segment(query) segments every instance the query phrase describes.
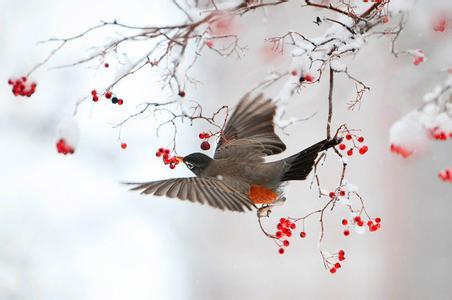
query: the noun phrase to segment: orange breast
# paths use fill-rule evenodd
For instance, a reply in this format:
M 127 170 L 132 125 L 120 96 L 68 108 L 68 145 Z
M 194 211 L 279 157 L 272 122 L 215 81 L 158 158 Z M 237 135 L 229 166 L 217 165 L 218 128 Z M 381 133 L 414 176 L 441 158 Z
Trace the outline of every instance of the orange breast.
M 250 200 L 255 204 L 270 204 L 274 202 L 278 198 L 278 194 L 272 190 L 267 188 L 260 185 L 251 185 L 248 195 Z

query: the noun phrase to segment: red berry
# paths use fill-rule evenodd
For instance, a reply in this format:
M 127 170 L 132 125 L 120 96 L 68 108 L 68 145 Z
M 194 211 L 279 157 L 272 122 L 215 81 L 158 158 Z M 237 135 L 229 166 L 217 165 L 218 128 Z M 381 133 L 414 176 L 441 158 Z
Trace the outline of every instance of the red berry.
M 123 105 L 123 99 L 118 99 L 118 103 L 117 101 L 118 105 Z
M 362 155 L 366 153 L 368 151 L 368 147 L 366 146 L 364 146 L 359 149 L 359 153 Z
M 280 230 L 283 228 L 283 225 L 280 223 L 277 224 L 277 229 Z
M 346 145 L 342 143 L 339 145 L 339 149 L 341 150 L 345 150 L 346 149 Z
M 342 225 L 346 226 L 348 224 L 348 220 L 347 219 L 343 219 L 342 221 Z
M 369 227 L 373 225 L 373 223 L 370 219 L 367 223 L 367 224 Z
M 331 267 L 329 271 L 331 271 L 329 272 L 333 274 L 336 273 L 336 268 L 332 267 L 332 269 Z
M 65 155 L 69 154 L 73 154 L 75 150 L 69 145 L 68 145 L 64 139 L 59 139 L 56 145 L 57 148 L 57 152 L 62 154 Z
M 349 236 L 350 235 L 350 231 L 348 230 L 344 230 L 343 234 L 345 235 L 343 236 Z
M 341 268 L 341 264 L 337 262 L 338 263 L 335 263 L 334 267 L 337 269 Z
M 291 237 L 292 233 L 290 229 L 286 229 L 286 233 L 285 231 L 286 236 Z
M 284 246 L 287 247 L 288 247 L 290 243 L 289 242 L 288 240 L 284 240 L 283 243 Z
M 170 152 L 170 150 L 168 149 L 164 149 L 164 153 L 168 155 Z
M 306 236 L 306 232 L 302 231 L 301 233 L 300 231 L 300 236 L 301 238 L 305 238 Z
M 345 259 L 345 257 L 343 256 L 339 256 L 338 260 L 340 261 L 344 261 Z
M 15 82 L 11 79 L 9 79 L 8 82 L 9 85 L 13 85 L 14 83 Z
M 282 254 L 280 255 L 284 254 L 285 251 L 284 248 L 279 248 L 279 251 L 278 249 L 279 254 Z
M 349 149 L 347 152 L 348 157 L 349 156 L 352 156 L 353 154 L 353 149 Z
M 159 148 L 158 151 L 158 152 L 163 153 L 164 151 L 164 149 L 163 148 Z
M 91 92 L 91 95 L 95 96 L 97 93 L 97 92 L 94 88 Z
M 297 76 L 298 74 L 297 70 L 292 70 L 291 73 L 292 76 Z
M 338 255 L 340 256 L 344 256 L 345 255 L 345 251 L 341 249 L 338 251 Z
M 210 145 L 209 142 L 205 141 L 201 143 L 201 146 L 200 146 L 202 150 L 206 151 L 210 149 Z
M 361 217 L 359 216 L 355 216 L 354 219 L 355 222 L 360 222 L 361 221 Z
M 341 190 L 339 193 L 339 194 L 341 197 L 345 196 L 346 193 L 344 193 L 346 192 Z
M 329 195 L 330 198 L 334 198 L 335 196 L 335 192 L 330 192 Z
M 280 223 L 282 224 L 286 222 L 286 219 L 284 218 L 280 218 Z
M 108 99 L 110 99 L 112 96 L 112 92 L 109 91 L 105 93 L 105 97 Z
M 127 148 L 127 144 L 125 143 L 121 143 L 121 147 L 122 149 L 126 149 Z
M 346 137 L 347 140 L 351 140 L 352 138 L 351 134 L 347 134 Z
M 279 238 L 278 239 L 282 237 L 282 235 L 283 235 L 281 231 L 277 231 L 275 235 L 277 237 L 275 238 Z
M 200 133 L 199 136 L 200 139 L 204 139 L 205 138 L 205 134 L 204 133 Z
M 156 156 L 159 157 L 161 156 L 161 152 L 156 152 Z
M 99 99 L 97 95 L 94 95 L 92 99 L 94 102 L 97 102 Z
M 109 64 L 108 63 L 104 63 L 104 67 L 107 68 L 109 67 Z
M 378 223 L 382 222 L 381 221 L 381 219 L 382 218 L 379 217 L 375 218 L 375 222 Z
M 312 82 L 314 81 L 314 77 L 310 74 L 305 74 L 304 76 L 304 80 L 308 82 Z
M 365 224 L 364 223 L 363 221 L 359 221 L 358 223 L 357 221 L 357 225 L 360 227 L 361 227 Z
M 179 91 L 178 95 L 181 97 L 185 97 L 186 94 L 185 91 Z
M 175 164 L 171 163 L 170 164 L 170 169 L 174 169 L 175 168 Z
M 360 137 L 356 140 L 359 140 L 357 141 L 361 143 L 364 142 L 364 137 L 360 136 L 362 137 Z
M 296 229 L 296 224 L 294 223 L 292 223 L 291 222 L 290 227 L 292 230 L 295 229 Z

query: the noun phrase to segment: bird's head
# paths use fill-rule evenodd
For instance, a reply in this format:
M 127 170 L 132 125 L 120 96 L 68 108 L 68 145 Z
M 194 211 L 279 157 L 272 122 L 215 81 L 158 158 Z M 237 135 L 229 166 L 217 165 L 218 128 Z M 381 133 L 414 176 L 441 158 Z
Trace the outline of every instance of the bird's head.
M 182 159 L 185 164 L 192 172 L 198 176 L 207 168 L 213 159 L 210 157 L 202 153 L 193 153 L 186 156 L 182 158 Z

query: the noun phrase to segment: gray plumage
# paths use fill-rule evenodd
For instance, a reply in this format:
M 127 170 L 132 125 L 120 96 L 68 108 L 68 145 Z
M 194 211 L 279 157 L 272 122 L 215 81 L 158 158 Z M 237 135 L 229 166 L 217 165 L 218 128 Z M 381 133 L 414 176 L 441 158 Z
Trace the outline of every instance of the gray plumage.
M 198 177 L 179 178 L 135 184 L 131 190 L 139 190 L 143 194 L 148 194 L 202 203 L 224 210 L 237 211 L 251 210 L 256 205 L 251 202 L 248 194 L 252 185 L 261 186 L 274 191 L 279 194 L 279 187 L 283 181 L 298 180 L 304 180 L 311 171 L 318 153 L 338 144 L 341 140 L 335 139 L 322 141 L 296 154 L 285 159 L 269 163 L 264 163 L 264 156 L 282 153 L 287 147 L 275 133 L 273 121 L 276 108 L 271 99 L 264 99 L 262 95 L 252 98 L 246 94 L 240 101 L 227 123 L 219 140 L 213 159 L 201 153 L 193 153 L 183 158 L 185 165 Z

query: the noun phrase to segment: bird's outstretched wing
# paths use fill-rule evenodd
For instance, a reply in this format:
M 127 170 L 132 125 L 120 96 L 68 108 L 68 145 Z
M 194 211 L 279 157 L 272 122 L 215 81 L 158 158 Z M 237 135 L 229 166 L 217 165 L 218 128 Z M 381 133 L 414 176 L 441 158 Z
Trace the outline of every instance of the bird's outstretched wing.
M 237 157 L 238 158 L 245 158 L 254 157 L 258 159 L 266 155 L 271 155 L 283 152 L 287 148 L 281 140 L 274 132 L 273 116 L 274 117 L 276 108 L 271 99 L 264 99 L 262 94 L 252 98 L 248 93 L 240 101 L 227 123 L 217 146 L 214 157 L 216 159 Z
M 198 202 L 202 204 L 206 203 L 211 206 L 222 210 L 239 211 L 251 210 L 254 206 L 248 198 L 247 194 L 233 187 L 224 180 L 217 179 L 212 177 L 191 177 L 187 178 L 178 178 L 142 183 L 127 183 L 135 186 L 131 190 L 139 191 L 143 194 L 148 194 L 158 196 L 165 196 L 171 198 L 177 198 L 181 200 L 188 200 L 194 202 Z

